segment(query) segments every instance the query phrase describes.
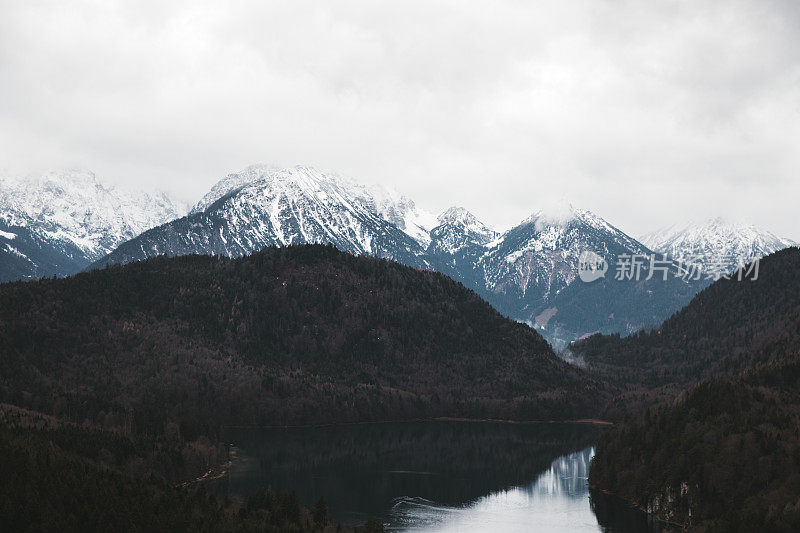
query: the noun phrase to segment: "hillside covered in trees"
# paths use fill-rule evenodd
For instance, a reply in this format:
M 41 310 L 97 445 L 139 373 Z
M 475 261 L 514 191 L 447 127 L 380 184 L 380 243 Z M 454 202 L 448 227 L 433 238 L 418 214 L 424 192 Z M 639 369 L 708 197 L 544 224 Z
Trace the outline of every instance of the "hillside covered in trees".
M 277 425 L 454 416 L 529 419 L 567 419 L 593 415 L 600 388 L 586 373 L 559 360 L 535 330 L 502 317 L 472 292 L 443 275 L 372 258 L 351 256 L 328 246 L 274 247 L 241 259 L 194 256 L 162 258 L 85 273 L 66 279 L 0 285 L 0 401 L 77 421 L 87 420 L 105 427 L 132 427 L 135 432 L 161 432 L 171 423 L 184 439 L 194 440 L 203 434 L 214 441 L 219 425 Z
M 596 336 L 581 343 L 575 348 L 595 371 L 616 383 L 624 392 L 615 400 L 631 406 L 631 397 L 639 401 L 640 408 L 628 413 L 624 420 L 603 433 L 590 473 L 590 485 L 622 496 L 659 517 L 703 531 L 797 531 L 800 527 L 800 274 L 800 250 L 793 247 L 763 259 L 758 281 L 720 280 L 698 295 L 691 304 L 665 322 L 661 328 L 625 339 Z M 670 398 L 666 393 L 689 387 Z M 662 400 L 641 408 L 655 397 Z
M 720 531 L 800 531 L 800 360 L 783 364 L 770 365 L 736 378 L 722 378 L 702 382 L 672 399 L 628 415 L 623 422 L 606 429 L 601 438 L 590 472 L 589 485 L 614 492 L 660 518 L 699 530 Z
M 264 531 L 330 532 L 351 530 L 331 521 L 323 499 L 311 510 L 302 507 L 295 493 L 259 489 L 244 501 L 231 501 L 227 497 L 219 499 L 201 484 L 174 485 L 163 476 L 162 464 L 146 464 L 145 458 L 165 460 L 178 452 L 170 443 L 157 442 L 158 454 L 152 454 L 147 444 L 155 444 L 146 436 L 134 436 L 98 428 L 85 424 L 79 425 L 4 404 L 0 409 L 0 471 L 3 477 L 0 487 L 0 522 L 4 531 Z M 379 523 L 368 523 L 354 531 L 378 532 L 382 530 Z
M 678 391 L 703 379 L 735 375 L 766 362 L 779 362 L 796 353 L 800 345 L 800 248 L 789 248 L 761 259 L 757 280 L 720 279 L 701 292 L 684 308 L 665 321 L 660 327 L 622 338 L 617 335 L 596 335 L 570 345 L 572 352 L 583 359 L 592 373 L 615 386 L 627 397 L 661 397 Z

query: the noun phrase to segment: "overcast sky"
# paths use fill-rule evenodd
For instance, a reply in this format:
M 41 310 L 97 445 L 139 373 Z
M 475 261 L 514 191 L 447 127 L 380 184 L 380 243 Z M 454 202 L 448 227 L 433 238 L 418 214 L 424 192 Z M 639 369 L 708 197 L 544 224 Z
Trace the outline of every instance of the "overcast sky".
M 186 199 L 197 199 L 223 175 L 257 162 L 314 165 L 365 182 L 393 186 L 433 213 L 460 204 L 497 227 L 509 227 L 535 210 L 563 200 L 591 209 L 633 236 L 677 221 L 718 215 L 759 225 L 800 241 L 800 1 L 516 1 L 276 2 L 49 2 L 0 0 L 0 167 L 11 173 L 75 166 L 91 169 L 108 182 L 174 191 Z

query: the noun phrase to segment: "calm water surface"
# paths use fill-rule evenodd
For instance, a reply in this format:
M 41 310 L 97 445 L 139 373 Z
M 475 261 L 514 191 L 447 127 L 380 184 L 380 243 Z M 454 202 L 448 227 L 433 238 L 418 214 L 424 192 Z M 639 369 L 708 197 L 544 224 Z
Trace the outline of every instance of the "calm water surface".
M 275 490 L 296 489 L 301 501 L 310 508 L 319 496 L 325 497 L 332 518 L 350 525 L 361 524 L 373 515 L 382 520 L 389 531 L 526 531 L 613 532 L 660 531 L 659 526 L 647 520 L 645 515 L 612 497 L 590 492 L 587 485 L 588 469 L 601 428 L 582 424 L 517 424 L 439 421 L 335 426 L 316 428 L 264 429 L 232 429 L 227 433 L 236 455 L 227 478 L 221 482 L 231 494 L 245 496 L 260 486 L 272 486 Z

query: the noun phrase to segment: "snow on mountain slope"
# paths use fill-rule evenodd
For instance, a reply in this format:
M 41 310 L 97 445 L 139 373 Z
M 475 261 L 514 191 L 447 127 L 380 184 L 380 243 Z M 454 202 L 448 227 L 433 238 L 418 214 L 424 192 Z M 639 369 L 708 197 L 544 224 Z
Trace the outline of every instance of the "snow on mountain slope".
M 545 300 L 553 296 L 574 281 L 577 275 L 578 258 L 583 251 L 592 251 L 604 257 L 611 263 L 620 253 L 641 254 L 649 253 L 646 247 L 589 211 L 577 209 L 570 206 L 568 211 L 555 214 L 538 211 L 504 234 L 492 244 L 480 261 L 481 268 L 485 274 L 487 290 L 497 293 L 516 294 L 522 299 Z
M 393 224 L 419 242 L 424 248 L 430 243 L 430 230 L 437 225 L 436 217 L 419 207 L 410 199 L 389 188 L 381 186 L 366 186 L 332 173 L 319 173 L 336 181 L 343 192 L 353 199 L 369 207 L 387 221 Z M 229 174 L 215 185 L 191 210 L 192 214 L 203 211 L 209 207 L 212 203 L 252 182 L 263 179 L 282 170 L 280 167 L 270 164 L 256 164 L 248 167 L 241 172 Z
M 201 212 L 208 208 L 210 205 L 224 196 L 233 192 L 252 182 L 262 178 L 280 170 L 280 167 L 272 164 L 257 164 L 248 167 L 242 171 L 237 173 L 231 173 L 216 183 L 208 193 L 191 209 L 190 214 Z
M 424 248 L 430 244 L 430 232 L 438 223 L 436 217 L 432 214 L 419 207 L 410 199 L 401 195 L 395 190 L 382 187 L 372 187 L 364 189 L 365 195 L 371 196 L 376 210 L 381 217 L 395 225 L 416 240 Z
M 85 252 L 87 257 L 94 258 L 101 256 L 118 244 L 154 226 L 175 218 L 183 213 L 185 207 L 165 194 L 152 194 L 123 190 L 103 185 L 92 172 L 84 170 L 70 170 L 59 172 L 53 172 L 21 178 L 5 178 L 0 181 L 0 218 L 9 227 L 15 226 L 35 228 L 53 240 L 69 241 Z
M 788 239 L 780 238 L 767 231 L 760 230 L 753 225 L 728 222 L 720 218 L 713 218 L 701 223 L 691 223 L 673 226 L 653 232 L 642 237 L 641 241 L 652 249 L 687 263 L 699 264 L 706 270 L 720 269 L 722 271 L 732 271 L 738 266 L 748 264 L 754 260 L 791 246 L 799 245 Z
M 272 245 L 283 246 L 308 243 L 330 243 L 345 251 L 382 257 L 421 267 L 428 267 L 423 248 L 417 241 L 381 216 L 377 211 L 378 201 L 369 189 L 337 175 L 302 166 L 278 170 L 268 166 L 252 166 L 240 173 L 228 175 L 193 211 L 191 215 L 147 232 L 120 247 L 97 264 L 126 263 L 159 254 L 178 255 L 193 253 L 210 253 L 236 257 Z
M 437 217 L 438 224 L 432 231 L 431 239 L 435 244 L 437 252 L 452 255 L 468 247 L 480 246 L 485 247 L 498 237 L 498 233 L 475 217 L 472 213 L 461 207 L 451 207 Z
M 0 177 L 0 226 L 5 233 L 16 235 L 14 239 L 5 239 L 5 255 L 0 266 L 0 279 L 28 279 L 41 276 L 72 274 L 107 253 L 119 244 L 152 227 L 182 215 L 187 208 L 165 194 L 151 194 L 123 190 L 102 184 L 92 172 L 84 170 L 66 170 L 22 177 Z M 15 272 L 20 278 L 4 274 L 6 270 Z M 15 261 L 19 264 L 12 268 L 10 264 Z M 24 258 L 25 266 L 18 262 Z
M 427 252 L 436 269 L 480 292 L 485 286 L 483 275 L 478 266 L 478 260 L 485 253 L 490 242 L 497 238 L 498 233 L 477 219 L 472 213 L 461 207 L 451 207 L 437 217 L 438 224 L 430 232 L 430 239 Z
M 582 336 L 596 332 L 611 333 L 626 333 L 657 324 L 682 307 L 701 286 L 694 286 L 673 276 L 667 279 L 615 280 L 615 265 L 622 254 L 651 254 L 648 248 L 593 213 L 571 207 L 537 212 L 487 245 L 485 253 L 478 260 L 477 267 L 482 274 L 482 286 L 473 286 L 475 290 L 506 315 L 534 326 L 557 348 Z M 578 265 L 581 254 L 587 251 L 593 252 L 604 258 L 609 266 L 609 274 L 591 283 L 578 280 Z

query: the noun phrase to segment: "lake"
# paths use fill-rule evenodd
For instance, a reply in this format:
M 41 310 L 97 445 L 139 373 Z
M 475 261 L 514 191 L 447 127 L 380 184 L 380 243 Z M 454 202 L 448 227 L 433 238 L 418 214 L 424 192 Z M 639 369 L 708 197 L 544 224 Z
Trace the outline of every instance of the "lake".
M 589 490 L 587 483 L 589 465 L 602 428 L 591 424 L 432 421 L 416 422 L 342 425 L 322 427 L 275 429 L 228 429 L 227 436 L 235 455 L 228 474 L 217 487 L 243 497 L 262 485 L 278 490 L 296 490 L 302 503 L 310 508 L 321 495 L 325 498 L 332 518 L 348 525 L 362 524 L 373 515 L 381 520 L 390 531 L 598 531 L 615 532 L 662 531 L 646 515 L 612 496 Z

